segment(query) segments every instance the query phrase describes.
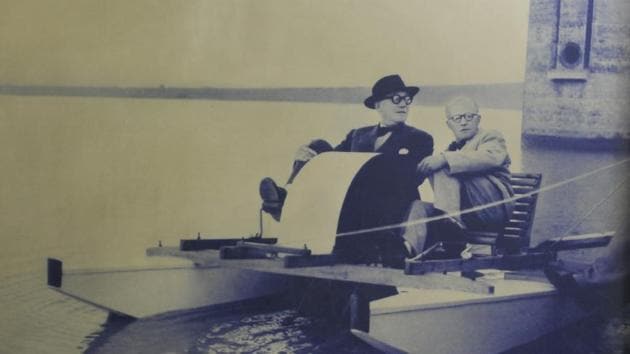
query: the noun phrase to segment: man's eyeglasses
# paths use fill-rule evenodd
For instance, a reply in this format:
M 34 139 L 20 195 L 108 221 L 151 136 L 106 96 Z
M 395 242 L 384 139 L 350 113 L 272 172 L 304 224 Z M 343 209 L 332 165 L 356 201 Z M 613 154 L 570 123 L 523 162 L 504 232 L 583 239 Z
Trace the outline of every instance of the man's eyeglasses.
M 448 119 L 457 123 L 461 123 L 463 119 L 464 120 L 468 122 L 469 122 L 476 118 L 478 118 L 481 116 L 478 114 L 468 113 L 466 114 L 462 114 L 449 117 Z
M 388 96 L 386 96 L 384 97 L 390 99 L 392 103 L 398 105 L 399 103 L 404 101 L 407 104 L 405 105 L 410 105 L 413 101 L 413 97 L 409 96 L 403 96 L 396 94 Z

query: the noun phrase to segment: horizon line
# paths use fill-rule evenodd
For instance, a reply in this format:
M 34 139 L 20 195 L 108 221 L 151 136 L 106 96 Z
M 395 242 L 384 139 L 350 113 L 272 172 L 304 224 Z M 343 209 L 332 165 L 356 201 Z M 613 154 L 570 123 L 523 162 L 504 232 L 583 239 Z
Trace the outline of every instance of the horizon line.
M 348 104 L 362 104 L 364 99 L 370 95 L 371 89 L 367 87 L 273 87 L 250 88 L 244 87 L 238 88 L 216 87 L 174 87 L 162 85 L 146 87 L 136 86 L 90 86 L 56 85 L 0 85 L 0 95 L 27 96 L 90 97 L 141 99 L 168 99 L 242 101 L 263 101 Z M 451 97 L 458 95 L 470 96 L 481 105 L 491 108 L 521 109 L 522 105 L 523 82 L 507 83 L 448 85 L 432 85 L 422 86 L 420 93 L 415 101 L 416 105 L 440 105 L 444 103 Z

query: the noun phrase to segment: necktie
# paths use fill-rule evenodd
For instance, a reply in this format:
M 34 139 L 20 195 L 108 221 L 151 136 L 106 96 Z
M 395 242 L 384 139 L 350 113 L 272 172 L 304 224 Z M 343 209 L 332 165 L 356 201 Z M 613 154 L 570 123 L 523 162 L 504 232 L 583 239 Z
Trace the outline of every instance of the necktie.
M 390 132 L 392 132 L 398 129 L 401 125 L 399 124 L 395 125 L 389 126 L 383 126 L 379 125 L 377 129 L 377 136 L 380 137 L 385 135 Z
M 461 149 L 466 143 L 466 141 L 462 141 L 458 142 L 457 141 L 453 141 L 448 147 L 448 151 L 456 151 Z

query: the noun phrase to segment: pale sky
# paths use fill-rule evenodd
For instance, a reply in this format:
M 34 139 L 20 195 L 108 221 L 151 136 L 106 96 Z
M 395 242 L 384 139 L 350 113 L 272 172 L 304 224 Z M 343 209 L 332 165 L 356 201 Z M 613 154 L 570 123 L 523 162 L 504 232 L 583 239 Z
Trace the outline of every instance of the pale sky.
M 519 82 L 524 78 L 529 0 L 401 0 L 387 1 L 365 0 L 158 0 L 60 0 L 50 1 L 28 0 L 0 0 L 0 84 L 29 85 L 208 86 L 249 87 L 368 86 L 376 79 L 388 73 L 400 73 L 407 81 L 423 85 Z

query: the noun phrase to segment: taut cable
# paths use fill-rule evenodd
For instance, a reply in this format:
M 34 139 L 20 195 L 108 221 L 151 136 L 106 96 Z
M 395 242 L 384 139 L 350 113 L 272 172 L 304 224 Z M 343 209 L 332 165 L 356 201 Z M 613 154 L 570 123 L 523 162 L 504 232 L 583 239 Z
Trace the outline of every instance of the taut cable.
M 368 233 L 382 231 L 404 227 L 428 223 L 434 221 L 450 218 L 479 211 L 488 208 L 515 201 L 522 198 L 531 196 L 552 190 L 565 185 L 591 176 L 626 163 L 630 161 L 630 159 L 626 159 L 621 161 L 608 165 L 563 181 L 548 185 L 528 193 L 494 202 L 466 209 L 456 212 L 449 213 L 438 216 L 419 219 L 394 224 L 339 233 L 336 234 L 337 237 L 348 236 Z

